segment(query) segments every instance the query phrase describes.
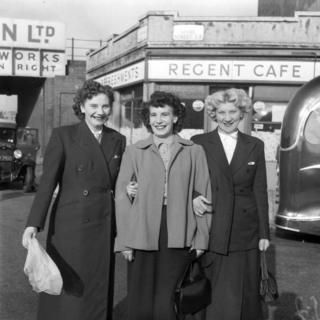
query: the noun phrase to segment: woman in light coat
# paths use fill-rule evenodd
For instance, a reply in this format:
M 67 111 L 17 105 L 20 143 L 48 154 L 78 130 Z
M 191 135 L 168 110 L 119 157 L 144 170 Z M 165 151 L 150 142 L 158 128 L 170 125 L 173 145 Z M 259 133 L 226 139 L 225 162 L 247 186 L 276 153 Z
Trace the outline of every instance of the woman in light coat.
M 188 140 L 183 139 L 177 134 L 181 129 L 185 108 L 177 97 L 169 93 L 163 92 L 155 92 L 144 106 L 143 112 L 144 122 L 151 134 L 148 138 L 128 147 L 124 155 L 116 187 L 116 215 L 117 233 L 115 247 L 117 251 L 121 251 L 128 261 L 128 320 L 172 320 L 176 319 L 174 308 L 174 289 L 186 266 L 194 259 L 199 256 L 208 248 L 209 234 L 211 222 L 211 214 L 205 214 L 205 207 L 196 214 L 193 210 L 193 200 L 196 194 L 200 194 L 194 201 L 197 202 L 202 195 L 211 201 L 211 190 L 208 169 L 204 152 L 201 147 Z M 137 186 L 131 186 L 136 192 L 136 197 L 132 197 L 127 186 L 133 180 L 137 182 Z

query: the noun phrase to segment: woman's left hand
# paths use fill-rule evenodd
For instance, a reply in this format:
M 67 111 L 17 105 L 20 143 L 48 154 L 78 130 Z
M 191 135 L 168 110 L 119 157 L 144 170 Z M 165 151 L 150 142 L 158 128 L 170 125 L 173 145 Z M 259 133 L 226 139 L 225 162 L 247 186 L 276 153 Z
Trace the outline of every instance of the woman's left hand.
M 260 239 L 259 242 L 259 250 L 262 251 L 266 251 L 268 248 L 270 244 L 270 241 L 267 239 Z
M 136 197 L 138 190 L 138 183 L 134 181 L 132 181 L 126 186 L 126 190 L 129 197 L 134 198 Z
M 196 257 L 199 258 L 204 252 L 204 250 L 198 249 L 196 249 Z
M 204 252 L 204 250 L 191 248 L 190 251 L 191 253 L 194 249 L 196 252 L 196 257 L 199 258 Z
M 126 250 L 121 252 L 124 257 L 127 261 L 132 262 L 134 259 L 134 253 L 132 249 L 128 249 L 130 250 Z

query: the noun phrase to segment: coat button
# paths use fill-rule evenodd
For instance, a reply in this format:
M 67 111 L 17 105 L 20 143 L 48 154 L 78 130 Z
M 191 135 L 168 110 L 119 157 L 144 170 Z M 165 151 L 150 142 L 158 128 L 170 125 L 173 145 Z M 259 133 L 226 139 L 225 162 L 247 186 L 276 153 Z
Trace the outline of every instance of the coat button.
M 83 192 L 83 196 L 88 196 L 89 192 L 88 190 L 84 190 Z
M 243 212 L 246 213 L 247 211 L 247 209 L 243 209 Z
M 83 169 L 83 165 L 79 165 L 77 168 L 78 173 L 79 172 L 82 172 L 84 168 Z
M 220 189 L 217 187 L 214 189 L 217 191 Z

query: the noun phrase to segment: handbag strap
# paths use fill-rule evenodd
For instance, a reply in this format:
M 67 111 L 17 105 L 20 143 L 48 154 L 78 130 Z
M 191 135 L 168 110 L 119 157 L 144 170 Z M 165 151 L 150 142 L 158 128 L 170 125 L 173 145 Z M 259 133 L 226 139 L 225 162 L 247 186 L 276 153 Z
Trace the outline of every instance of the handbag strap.
M 260 258 L 261 274 L 261 279 L 263 280 L 267 280 L 269 278 L 268 273 L 266 258 L 266 254 L 264 250 L 260 252 Z

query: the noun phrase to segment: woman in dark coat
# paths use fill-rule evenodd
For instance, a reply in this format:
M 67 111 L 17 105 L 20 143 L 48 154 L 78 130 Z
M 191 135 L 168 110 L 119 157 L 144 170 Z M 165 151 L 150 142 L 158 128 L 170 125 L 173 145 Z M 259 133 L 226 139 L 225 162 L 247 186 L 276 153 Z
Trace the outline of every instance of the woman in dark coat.
M 63 279 L 63 290 L 60 296 L 55 296 L 44 293 L 40 293 L 38 313 L 37 320 L 108 320 L 112 318 L 112 308 L 114 257 L 113 252 L 114 228 L 114 205 L 113 192 L 125 146 L 125 137 L 104 125 L 110 115 L 113 101 L 113 93 L 110 87 L 103 86 L 97 82 L 89 80 L 76 92 L 74 110 L 76 115 L 82 120 L 79 124 L 61 127 L 54 129 L 46 150 L 43 167 L 43 175 L 36 195 L 31 210 L 23 237 L 23 246 L 28 247 L 29 238 L 36 236 L 37 232 L 43 230 L 49 207 L 55 189 L 58 185 L 59 190 L 52 207 L 50 217 L 47 241 L 47 251 L 59 268 Z
M 223 91 L 219 91 L 207 97 L 206 104 L 209 115 L 218 123 L 218 128 L 210 133 L 194 136 L 191 140 L 203 146 L 206 153 L 213 192 L 213 215 L 211 233 L 209 245 L 209 252 L 202 258 L 208 275 L 212 281 L 212 302 L 201 319 L 209 320 L 213 319 L 224 320 L 257 320 L 262 319 L 259 295 L 259 250 L 267 250 L 269 243 L 268 202 L 266 178 L 266 168 L 263 142 L 256 138 L 242 133 L 238 130 L 238 126 L 245 113 L 249 111 L 251 106 L 251 101 L 243 90 L 235 89 L 230 89 Z

